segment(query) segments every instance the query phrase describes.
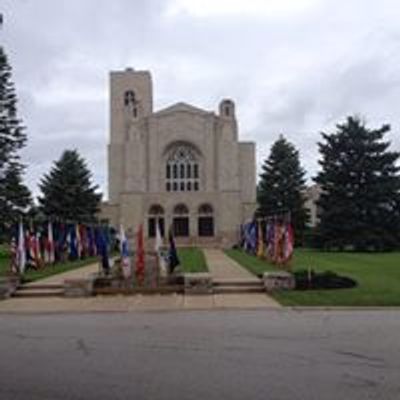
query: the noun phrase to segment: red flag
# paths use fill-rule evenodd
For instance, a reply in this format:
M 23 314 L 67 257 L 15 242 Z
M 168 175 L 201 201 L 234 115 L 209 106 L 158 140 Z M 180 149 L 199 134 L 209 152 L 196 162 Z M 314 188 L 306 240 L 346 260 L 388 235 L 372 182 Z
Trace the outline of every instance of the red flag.
M 84 257 L 88 256 L 88 247 L 87 234 L 87 230 L 85 225 L 81 224 L 80 226 L 79 224 L 79 232 L 81 240 L 82 252 L 82 257 Z
M 144 279 L 145 261 L 144 245 L 143 230 L 143 225 L 141 224 L 138 231 L 137 239 L 136 260 L 136 273 L 137 279 L 140 284 L 143 284 Z
M 290 223 L 286 225 L 285 240 L 285 262 L 288 262 L 291 258 L 293 253 L 294 247 L 294 232 L 291 224 Z

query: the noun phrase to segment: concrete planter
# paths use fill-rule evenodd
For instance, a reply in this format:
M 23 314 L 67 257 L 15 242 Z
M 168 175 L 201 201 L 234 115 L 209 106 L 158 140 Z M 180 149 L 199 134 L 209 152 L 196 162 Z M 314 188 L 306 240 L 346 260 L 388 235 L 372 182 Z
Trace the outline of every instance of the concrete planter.
M 284 271 L 279 271 L 275 272 L 265 272 L 263 275 L 263 279 L 265 290 L 269 292 L 277 290 L 291 290 L 295 289 L 296 284 L 295 283 L 295 277 L 291 273 Z
M 184 288 L 185 294 L 211 294 L 213 291 L 213 283 L 211 274 L 207 273 L 185 273 L 184 276 Z
M 0 300 L 10 298 L 17 289 L 20 284 L 20 278 L 18 277 L 8 277 L 4 278 L 0 278 Z
M 64 281 L 64 297 L 88 297 L 93 295 L 93 279 L 89 278 L 90 279 L 73 279 Z

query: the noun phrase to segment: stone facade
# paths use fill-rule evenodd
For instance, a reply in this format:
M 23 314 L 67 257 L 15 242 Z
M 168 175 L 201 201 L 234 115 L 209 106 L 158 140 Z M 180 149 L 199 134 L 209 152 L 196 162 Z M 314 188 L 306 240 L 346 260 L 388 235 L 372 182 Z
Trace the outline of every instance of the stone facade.
M 149 72 L 129 69 L 111 73 L 110 86 L 110 142 L 108 147 L 109 201 L 102 205 L 102 218 L 109 220 L 112 225 L 117 226 L 122 223 L 126 229 L 135 230 L 143 222 L 145 236 L 153 237 L 155 220 L 166 230 L 172 226 L 178 243 L 215 245 L 227 247 L 237 242 L 240 224 L 252 216 L 256 206 L 255 143 L 238 141 L 238 128 L 233 101 L 227 99 L 220 101 L 218 113 L 203 110 L 185 103 L 178 103 L 157 112 L 153 112 L 153 100 L 152 79 Z

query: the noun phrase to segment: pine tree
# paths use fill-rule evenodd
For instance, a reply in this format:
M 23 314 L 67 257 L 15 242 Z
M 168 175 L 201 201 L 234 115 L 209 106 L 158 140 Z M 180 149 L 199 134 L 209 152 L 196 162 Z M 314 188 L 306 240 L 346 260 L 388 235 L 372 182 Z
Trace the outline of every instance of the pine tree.
M 25 129 L 17 115 L 17 98 L 14 85 L 11 79 L 11 66 L 9 65 L 7 57 L 2 46 L 0 46 L 0 171 L 4 171 L 9 163 L 14 163 L 19 161 L 19 155 L 18 151 L 22 149 L 26 143 L 26 139 Z
M 319 162 L 322 169 L 314 180 L 321 186 L 322 194 L 318 204 L 320 211 L 320 219 L 319 230 L 323 245 L 328 248 L 367 250 L 380 250 L 393 248 L 399 245 L 400 225 L 400 183 L 399 168 L 396 164 L 399 158 L 399 153 L 388 151 L 390 143 L 383 140 L 385 134 L 390 131 L 390 125 L 384 125 L 378 129 L 368 129 L 365 124 L 357 117 L 348 117 L 345 123 L 337 125 L 337 132 L 329 135 L 322 132 L 323 142 L 319 143 L 319 150 L 322 158 Z
M 0 179 L 0 186 L 2 195 L 0 197 L 0 236 L 3 240 L 12 230 L 12 225 L 17 223 L 22 215 L 26 215 L 29 207 L 33 204 L 30 191 L 22 182 L 22 168 L 17 164 L 13 163 L 7 166 L 7 170 L 3 171 L 4 175 Z
M 21 214 L 31 203 L 31 199 L 29 191 L 22 181 L 22 176 L 24 168 L 20 161 L 19 151 L 25 146 L 27 138 L 23 125 L 17 114 L 17 98 L 14 85 L 11 79 L 12 75 L 12 70 L 2 46 L 0 46 L 0 235 L 2 235 L 15 220 L 20 212 Z
M 96 214 L 99 210 L 101 194 L 97 193 L 98 186 L 91 183 L 92 175 L 88 168 L 84 159 L 78 154 L 77 150 L 66 150 L 58 161 L 55 162 L 53 167 L 48 174 L 43 177 L 39 185 L 42 194 L 39 198 L 40 208 L 45 215 L 51 218 L 55 218 L 62 221 L 93 222 L 96 218 Z
M 258 214 L 264 216 L 268 216 L 287 211 L 291 212 L 291 217 L 295 230 L 297 238 L 301 237 L 308 219 L 308 213 L 304 206 L 305 172 L 300 163 L 299 158 L 299 153 L 296 149 L 293 144 L 289 142 L 281 135 L 277 141 L 272 145 L 269 157 L 264 162 L 257 190 L 258 203 L 259 205 Z

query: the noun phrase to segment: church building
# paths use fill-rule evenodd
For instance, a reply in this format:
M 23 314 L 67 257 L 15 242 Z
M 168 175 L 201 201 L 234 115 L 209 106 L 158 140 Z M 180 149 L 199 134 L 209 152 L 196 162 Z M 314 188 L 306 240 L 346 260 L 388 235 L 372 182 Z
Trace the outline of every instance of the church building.
M 234 102 L 228 98 L 220 101 L 217 112 L 205 110 L 180 102 L 158 111 L 153 111 L 153 91 L 152 78 L 149 71 L 139 71 L 129 68 L 124 71 L 110 72 L 110 139 L 108 149 L 108 176 L 109 200 L 102 206 L 102 216 L 117 228 L 122 223 L 127 230 L 135 231 L 142 223 L 146 237 L 153 238 L 157 220 L 164 235 L 171 228 L 178 244 L 230 247 L 238 241 L 241 224 L 252 217 L 256 207 L 256 179 L 255 146 L 254 142 L 239 142 Z

